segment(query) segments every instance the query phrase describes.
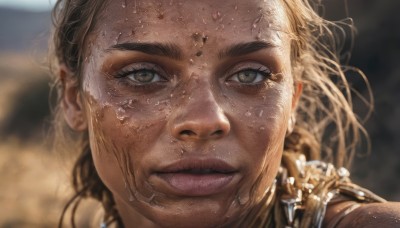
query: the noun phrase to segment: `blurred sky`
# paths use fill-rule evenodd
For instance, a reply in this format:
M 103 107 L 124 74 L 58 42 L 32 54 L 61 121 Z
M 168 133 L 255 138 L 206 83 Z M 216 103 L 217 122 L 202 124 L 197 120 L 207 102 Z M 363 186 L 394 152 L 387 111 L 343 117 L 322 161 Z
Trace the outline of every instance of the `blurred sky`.
M 54 4 L 55 0 L 0 0 L 0 6 L 4 6 L 21 9 L 25 9 L 35 11 L 42 11 L 51 9 L 51 6 Z

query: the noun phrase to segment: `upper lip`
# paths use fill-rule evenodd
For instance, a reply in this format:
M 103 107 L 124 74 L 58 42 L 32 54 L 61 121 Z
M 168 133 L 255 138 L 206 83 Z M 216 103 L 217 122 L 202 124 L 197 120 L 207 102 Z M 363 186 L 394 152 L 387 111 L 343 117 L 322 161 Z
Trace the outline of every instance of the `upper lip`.
M 230 174 L 238 171 L 233 166 L 226 162 L 220 159 L 212 158 L 203 159 L 193 158 L 185 158 L 187 159 L 182 159 L 172 163 L 164 166 L 155 172 L 159 174 L 172 173 L 185 173 L 202 174 L 217 173 L 226 174 Z

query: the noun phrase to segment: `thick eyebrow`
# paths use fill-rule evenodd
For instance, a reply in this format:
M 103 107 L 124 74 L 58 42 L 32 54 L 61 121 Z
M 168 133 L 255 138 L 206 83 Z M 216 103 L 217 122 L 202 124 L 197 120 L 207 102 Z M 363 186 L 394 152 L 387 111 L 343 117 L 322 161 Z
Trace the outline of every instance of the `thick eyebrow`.
M 276 47 L 274 44 L 262 41 L 253 41 L 255 42 L 243 43 L 235 44 L 227 48 L 219 53 L 219 58 L 221 59 L 227 57 L 235 57 L 244 55 L 252 53 L 260 50 L 269 48 Z
M 169 43 L 165 44 L 159 43 L 139 43 L 131 42 L 129 43 L 123 43 L 114 45 L 107 49 L 106 51 L 118 50 L 127 51 L 137 51 L 151 55 L 155 55 L 172 58 L 173 59 L 179 60 L 183 58 L 182 51 L 177 45 Z

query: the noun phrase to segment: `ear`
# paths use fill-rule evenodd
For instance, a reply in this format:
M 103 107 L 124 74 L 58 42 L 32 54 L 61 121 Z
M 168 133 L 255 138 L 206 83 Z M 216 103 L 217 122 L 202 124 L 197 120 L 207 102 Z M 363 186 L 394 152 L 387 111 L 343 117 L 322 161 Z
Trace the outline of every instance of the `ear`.
M 294 88 L 292 100 L 292 112 L 295 112 L 296 109 L 300 98 L 302 93 L 303 88 L 303 84 L 299 81 L 294 83 Z
M 287 133 L 285 134 L 289 135 L 293 132 L 296 120 L 296 111 L 299 99 L 300 99 L 302 92 L 303 84 L 300 82 L 296 82 L 294 85 L 294 90 L 292 100 L 292 109 L 288 122 Z
M 73 130 L 78 131 L 83 131 L 87 130 L 87 122 L 83 104 L 82 99 L 81 93 L 79 89 L 79 85 L 78 80 L 71 72 L 67 66 L 61 63 L 59 71 L 59 75 L 63 90 L 62 98 L 61 102 L 64 114 L 64 117 L 67 123 Z

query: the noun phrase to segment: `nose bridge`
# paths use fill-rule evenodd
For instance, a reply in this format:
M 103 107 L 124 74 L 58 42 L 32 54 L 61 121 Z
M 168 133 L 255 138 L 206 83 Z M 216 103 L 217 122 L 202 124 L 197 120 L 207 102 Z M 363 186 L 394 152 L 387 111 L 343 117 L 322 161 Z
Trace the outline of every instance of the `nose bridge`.
M 172 126 L 172 132 L 173 136 L 181 140 L 211 139 L 216 139 L 228 134 L 230 130 L 230 123 L 224 112 L 213 93 L 210 83 L 203 81 L 197 83 L 189 92 L 186 102 L 183 102 L 177 110 Z

